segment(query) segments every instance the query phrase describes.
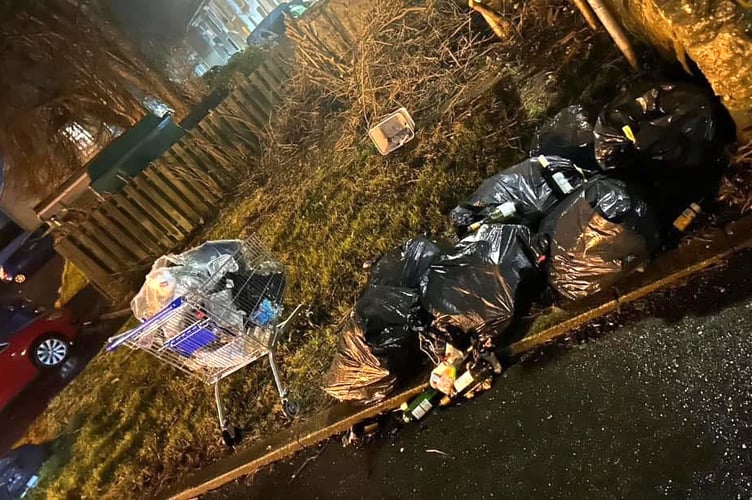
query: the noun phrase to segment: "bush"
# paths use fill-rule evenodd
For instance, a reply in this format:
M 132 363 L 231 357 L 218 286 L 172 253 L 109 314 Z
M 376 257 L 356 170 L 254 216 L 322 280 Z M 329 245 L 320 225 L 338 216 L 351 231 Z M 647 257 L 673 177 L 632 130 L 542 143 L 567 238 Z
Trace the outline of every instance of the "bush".
M 212 91 L 217 90 L 230 90 L 247 78 L 262 64 L 268 52 L 264 49 L 253 46 L 247 48 L 240 52 L 233 55 L 226 65 L 222 66 L 215 66 L 205 73 L 202 78 L 206 84 Z

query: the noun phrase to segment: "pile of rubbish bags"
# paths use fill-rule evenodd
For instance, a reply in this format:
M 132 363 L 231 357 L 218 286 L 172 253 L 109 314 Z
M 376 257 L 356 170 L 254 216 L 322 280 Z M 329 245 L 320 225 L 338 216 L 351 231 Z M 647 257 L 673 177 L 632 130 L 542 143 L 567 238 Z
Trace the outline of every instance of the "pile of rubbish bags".
M 701 210 L 701 201 L 720 179 L 727 117 L 707 89 L 686 83 L 651 84 L 624 94 L 602 109 L 593 126 L 580 106 L 567 107 L 540 128 L 530 149 L 530 158 L 487 179 L 448 215 L 459 237 L 455 244 L 418 237 L 385 254 L 375 264 L 367 287 L 341 331 L 341 342 L 323 387 L 337 400 L 370 403 L 381 399 L 420 370 L 428 359 L 435 366 L 430 379 L 431 389 L 404 408 L 406 420 L 418 419 L 440 399 L 442 405 L 484 389 L 502 368 L 493 351 L 514 319 L 549 288 L 562 301 L 576 301 L 610 289 L 630 273 L 641 268 L 659 251 L 677 240 Z

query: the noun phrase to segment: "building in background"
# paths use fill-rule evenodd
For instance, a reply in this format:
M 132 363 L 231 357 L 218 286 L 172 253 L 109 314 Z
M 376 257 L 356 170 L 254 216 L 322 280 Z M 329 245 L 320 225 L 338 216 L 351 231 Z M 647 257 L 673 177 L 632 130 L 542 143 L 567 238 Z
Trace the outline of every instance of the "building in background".
M 195 13 L 189 22 L 187 37 L 189 42 L 203 60 L 196 67 L 196 73 L 200 75 L 204 73 L 213 66 L 226 64 L 232 56 L 247 47 L 247 39 L 258 25 L 280 4 L 280 0 L 203 0 L 199 5 Z
M 198 61 L 193 71 L 200 77 L 212 67 L 226 65 L 231 57 L 251 45 L 263 45 L 284 34 L 284 18 L 298 19 L 310 7 L 319 0 L 202 0 L 187 26 L 186 40 L 195 52 Z

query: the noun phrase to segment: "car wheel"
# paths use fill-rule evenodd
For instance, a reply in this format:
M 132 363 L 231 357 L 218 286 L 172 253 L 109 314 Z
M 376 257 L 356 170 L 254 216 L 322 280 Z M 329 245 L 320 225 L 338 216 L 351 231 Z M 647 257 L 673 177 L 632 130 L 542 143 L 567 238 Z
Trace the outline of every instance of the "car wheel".
M 51 336 L 43 339 L 35 344 L 32 354 L 33 361 L 41 368 L 56 368 L 62 365 L 68 357 L 70 346 L 68 342 L 60 337 Z
M 14 277 L 14 282 L 18 284 L 24 284 L 27 278 L 24 274 L 19 274 Z

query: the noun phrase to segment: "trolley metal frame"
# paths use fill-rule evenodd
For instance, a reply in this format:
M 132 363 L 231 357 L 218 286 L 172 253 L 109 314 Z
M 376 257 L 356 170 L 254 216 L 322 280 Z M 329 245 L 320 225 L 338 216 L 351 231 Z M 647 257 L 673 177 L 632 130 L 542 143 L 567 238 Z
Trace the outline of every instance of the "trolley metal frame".
M 276 388 L 285 414 L 294 418 L 299 412 L 299 406 L 288 398 L 288 394 L 282 382 L 274 354 L 274 348 L 280 334 L 287 330 L 303 306 L 298 306 L 284 321 L 280 321 L 286 278 L 283 265 L 272 256 L 254 235 L 242 242 L 219 242 L 219 244 L 238 246 L 234 253 L 217 255 L 206 265 L 207 272 L 198 286 L 182 296 L 173 299 L 167 306 L 137 327 L 112 339 L 107 348 L 111 351 L 123 345 L 145 351 L 166 363 L 214 387 L 216 410 L 223 438 L 230 447 L 237 441 L 230 433 L 230 427 L 220 393 L 220 383 L 222 379 L 264 357 L 268 358 Z M 178 267 L 176 273 L 185 272 L 186 279 L 196 279 L 194 269 Z

